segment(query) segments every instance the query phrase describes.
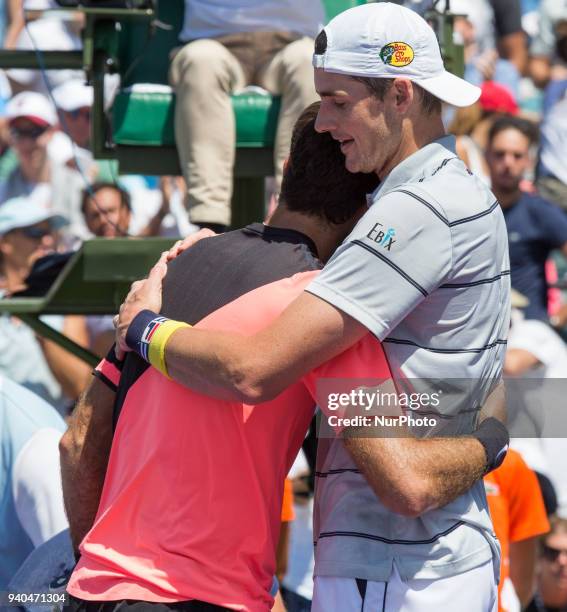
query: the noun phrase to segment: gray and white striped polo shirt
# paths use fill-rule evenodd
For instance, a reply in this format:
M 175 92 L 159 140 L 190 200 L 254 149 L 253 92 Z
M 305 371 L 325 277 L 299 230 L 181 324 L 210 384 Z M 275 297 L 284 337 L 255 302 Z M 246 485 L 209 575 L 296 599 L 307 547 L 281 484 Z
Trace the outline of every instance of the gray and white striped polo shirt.
M 373 195 L 372 205 L 308 290 L 358 320 L 382 341 L 394 378 L 399 386 L 415 384 L 415 379 L 427 379 L 447 393 L 440 409 L 447 418 L 447 433 L 468 433 L 475 428 L 479 409 L 502 370 L 509 322 L 509 300 L 510 284 L 507 233 L 501 209 L 492 192 L 456 157 L 454 138 L 447 136 L 428 145 L 398 164 Z M 499 556 L 482 482 L 450 504 L 414 519 L 393 514 L 384 508 L 361 475 L 339 439 L 321 440 L 315 513 L 316 575 L 388 580 L 393 561 L 404 579 L 447 577 L 476 567 L 493 558 L 497 569 Z

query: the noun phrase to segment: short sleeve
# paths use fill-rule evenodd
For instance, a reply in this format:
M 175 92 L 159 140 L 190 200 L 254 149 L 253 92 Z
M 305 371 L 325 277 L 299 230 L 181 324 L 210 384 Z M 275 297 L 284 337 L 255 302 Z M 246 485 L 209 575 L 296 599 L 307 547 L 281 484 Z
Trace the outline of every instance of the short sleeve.
M 509 534 L 510 542 L 516 542 L 543 534 L 550 530 L 542 495 L 536 475 L 525 463 L 518 453 L 510 453 L 511 464 L 506 484 L 507 494 L 509 501 Z
M 389 334 L 401 320 L 442 283 L 451 270 L 452 260 L 452 236 L 449 223 L 436 204 L 424 198 L 405 191 L 396 191 L 388 194 L 378 200 L 361 219 L 347 240 L 337 250 L 318 277 L 307 287 L 307 291 L 321 298 L 354 318 L 381 340 Z
M 522 31 L 521 12 L 520 0 L 492 0 L 492 4 L 494 13 L 494 24 L 497 37 L 501 37 Z
M 362 339 L 339 355 L 316 368 L 306 375 L 303 380 L 312 396 L 316 401 L 317 391 L 317 381 L 321 379 L 332 379 L 353 380 L 353 386 L 357 387 L 357 381 L 368 380 L 374 380 L 387 381 L 392 379 L 390 368 L 381 344 L 378 340 L 368 333 Z

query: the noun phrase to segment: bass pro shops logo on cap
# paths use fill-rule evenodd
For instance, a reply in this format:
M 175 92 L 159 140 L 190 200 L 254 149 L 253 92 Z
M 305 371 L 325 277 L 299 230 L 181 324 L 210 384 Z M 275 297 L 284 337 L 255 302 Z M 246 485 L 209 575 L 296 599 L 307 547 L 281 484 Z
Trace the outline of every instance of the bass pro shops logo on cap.
M 402 42 L 391 42 L 384 46 L 380 51 L 380 57 L 385 64 L 397 67 L 404 67 L 410 64 L 414 58 L 414 53 L 413 49 L 409 44 Z

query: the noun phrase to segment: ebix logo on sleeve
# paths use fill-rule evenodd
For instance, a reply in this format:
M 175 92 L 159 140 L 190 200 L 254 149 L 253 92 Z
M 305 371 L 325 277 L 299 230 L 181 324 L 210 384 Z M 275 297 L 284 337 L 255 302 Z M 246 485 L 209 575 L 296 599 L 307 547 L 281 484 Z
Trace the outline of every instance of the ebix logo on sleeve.
M 390 251 L 393 245 L 396 241 L 394 238 L 396 234 L 394 228 L 388 228 L 387 231 L 381 223 L 376 223 L 367 235 L 368 238 L 386 250 Z

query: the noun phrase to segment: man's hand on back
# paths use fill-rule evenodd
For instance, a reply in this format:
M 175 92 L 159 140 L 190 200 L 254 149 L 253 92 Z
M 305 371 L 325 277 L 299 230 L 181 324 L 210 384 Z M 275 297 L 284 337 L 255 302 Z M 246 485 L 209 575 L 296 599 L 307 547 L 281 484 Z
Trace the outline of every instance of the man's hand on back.
M 161 310 L 162 300 L 162 287 L 163 279 L 167 271 L 167 263 L 173 260 L 186 250 L 204 238 L 214 237 L 218 234 L 209 229 L 203 229 L 181 240 L 177 241 L 170 250 L 163 253 L 152 269 L 147 279 L 134 282 L 131 287 L 130 291 L 120 308 L 119 314 L 114 318 L 116 348 L 119 358 L 123 358 L 123 353 L 129 351 L 125 341 L 128 328 L 131 322 L 139 312 L 146 309 L 157 313 Z
M 169 252 L 164 252 L 158 261 L 153 267 L 150 272 L 147 279 L 134 282 L 131 287 L 130 291 L 120 308 L 119 313 L 114 319 L 114 323 L 116 330 L 116 334 L 115 338 L 118 358 L 121 359 L 124 353 L 130 350 L 126 344 L 126 334 L 130 324 L 137 314 L 143 310 L 150 310 L 157 313 L 161 310 L 162 300 L 162 291 L 163 279 L 167 272 L 167 268 L 166 259 Z
M 169 262 L 177 257 L 186 250 L 204 238 L 215 237 L 217 234 L 210 229 L 204 228 L 195 233 L 188 236 L 185 239 L 177 241 L 169 250 L 166 261 Z

